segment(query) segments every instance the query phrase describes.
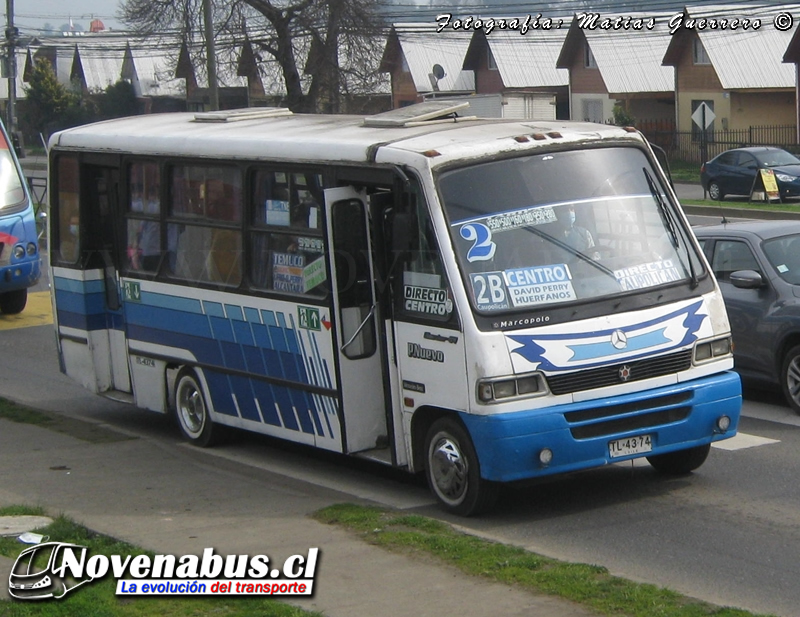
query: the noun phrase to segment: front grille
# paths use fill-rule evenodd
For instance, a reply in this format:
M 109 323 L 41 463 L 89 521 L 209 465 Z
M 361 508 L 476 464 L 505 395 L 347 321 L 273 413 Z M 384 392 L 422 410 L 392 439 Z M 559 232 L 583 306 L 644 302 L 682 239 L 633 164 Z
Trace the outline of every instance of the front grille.
M 691 366 L 692 350 L 688 349 L 668 355 L 636 361 L 573 372 L 561 375 L 552 375 L 546 377 L 550 391 L 556 395 L 566 394 L 647 379 L 686 370 Z M 622 374 L 627 374 L 627 379 L 623 379 Z
M 633 413 L 684 404 L 693 397 L 693 393 L 689 390 L 664 396 L 646 398 L 636 401 L 568 412 L 563 415 L 568 423 L 573 424 L 608 418 L 613 418 Z
M 688 417 L 692 407 L 684 406 L 670 409 L 660 410 L 645 414 L 615 419 L 571 428 L 570 432 L 575 439 L 586 439 L 610 435 L 626 433 L 630 431 L 653 427 L 681 421 Z

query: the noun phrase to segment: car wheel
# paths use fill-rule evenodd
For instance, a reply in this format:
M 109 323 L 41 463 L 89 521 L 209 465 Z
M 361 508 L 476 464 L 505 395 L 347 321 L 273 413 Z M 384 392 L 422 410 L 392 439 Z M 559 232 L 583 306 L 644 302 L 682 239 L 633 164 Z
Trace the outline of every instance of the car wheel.
M 21 289 L 0 294 L 0 311 L 6 315 L 18 314 L 23 311 L 26 305 L 28 292 L 27 289 Z
M 691 472 L 698 468 L 705 462 L 710 450 L 710 444 L 704 445 L 659 455 L 655 455 L 647 457 L 648 462 L 657 471 L 664 474 L 673 475 L 683 475 Z
M 445 511 L 462 516 L 475 515 L 490 509 L 495 503 L 499 490 L 498 484 L 481 479 L 478 457 L 467 431 L 455 420 L 445 416 L 433 423 L 427 434 L 425 445 L 426 457 L 426 475 L 429 486 Z
M 800 414 L 800 346 L 795 346 L 788 351 L 783 360 L 781 371 L 781 384 L 784 395 L 788 403 L 797 414 Z
M 202 447 L 211 446 L 214 438 L 214 426 L 199 382 L 193 370 L 184 368 L 179 373 L 176 379 L 175 392 L 175 401 L 177 421 L 184 437 L 193 444 Z
M 717 181 L 711 181 L 708 186 L 708 191 L 710 199 L 718 201 L 724 200 L 725 195 Z

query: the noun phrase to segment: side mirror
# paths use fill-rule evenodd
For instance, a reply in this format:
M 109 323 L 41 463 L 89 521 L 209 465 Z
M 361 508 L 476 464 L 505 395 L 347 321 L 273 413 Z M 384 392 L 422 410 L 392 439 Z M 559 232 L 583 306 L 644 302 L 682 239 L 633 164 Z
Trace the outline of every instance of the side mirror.
M 730 282 L 734 287 L 742 289 L 757 289 L 765 286 L 765 283 L 761 274 L 753 270 L 742 270 L 731 273 L 730 278 Z

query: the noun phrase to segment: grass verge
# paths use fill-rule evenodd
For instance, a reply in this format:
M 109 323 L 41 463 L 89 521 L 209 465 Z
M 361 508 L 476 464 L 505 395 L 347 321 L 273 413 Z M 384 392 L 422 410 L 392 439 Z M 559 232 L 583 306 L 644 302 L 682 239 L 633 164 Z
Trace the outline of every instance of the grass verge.
M 678 183 L 700 183 L 700 166 L 699 164 L 684 161 L 674 160 L 669 162 L 670 172 L 673 182 Z
M 784 203 L 773 202 L 769 203 L 757 202 L 748 203 L 747 201 L 733 201 L 727 200 L 723 201 L 684 199 L 679 201 L 683 205 L 690 205 L 711 207 L 715 207 L 721 210 L 756 210 L 797 213 L 800 213 L 800 203 L 796 202 Z
M 56 413 L 34 410 L 0 398 L 0 418 L 15 422 L 35 425 L 68 435 L 92 443 L 111 443 L 135 438 L 102 426 Z
M 654 585 L 637 583 L 613 576 L 604 567 L 563 562 L 534 554 L 523 549 L 493 542 L 459 532 L 446 523 L 423 517 L 384 510 L 379 508 L 342 504 L 320 510 L 315 516 L 321 522 L 343 526 L 353 531 L 363 540 L 388 549 L 423 556 L 431 556 L 470 575 L 483 577 L 505 584 L 513 584 L 535 593 L 554 595 L 583 605 L 603 615 L 638 617 L 754 617 L 753 613 L 738 609 L 718 607 Z
M 113 577 L 108 576 L 103 579 L 86 584 L 57 601 L 20 601 L 14 600 L 0 601 L 0 617 L 143 617 L 153 615 L 165 617 L 322 617 L 320 613 L 306 611 L 269 598 L 247 597 L 223 598 L 174 598 L 164 597 L 142 598 L 121 598 L 115 595 L 116 582 Z M 91 531 L 62 516 L 54 518 L 53 523 L 35 531 L 49 536 L 50 541 L 68 542 L 87 547 L 90 555 L 126 555 L 152 554 L 131 545 Z M 14 538 L 0 537 L 0 555 L 14 559 L 23 550 L 30 546 L 21 543 Z M 0 516 L 25 515 L 45 515 L 40 507 L 11 506 L 0 509 Z

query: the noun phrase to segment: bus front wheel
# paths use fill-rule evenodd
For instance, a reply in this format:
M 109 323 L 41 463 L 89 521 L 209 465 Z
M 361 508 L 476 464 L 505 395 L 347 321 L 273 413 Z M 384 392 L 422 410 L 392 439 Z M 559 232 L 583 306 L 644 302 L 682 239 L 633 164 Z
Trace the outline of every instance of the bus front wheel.
M 432 424 L 427 434 L 425 445 L 426 451 L 426 475 L 429 486 L 445 510 L 457 515 L 468 516 L 484 512 L 493 506 L 498 494 L 498 485 L 481 478 L 478 458 L 467 431 L 455 420 L 446 417 L 439 419 Z
M 24 310 L 27 302 L 27 289 L 21 289 L 0 294 L 0 311 L 6 315 L 18 314 Z
M 184 437 L 192 443 L 201 447 L 212 445 L 213 431 L 213 426 L 203 392 L 195 373 L 189 369 L 182 369 L 177 376 L 175 388 L 175 396 L 176 414 L 179 426 Z
M 710 444 L 705 445 L 648 457 L 647 459 L 651 466 L 658 472 L 671 475 L 682 475 L 687 474 L 697 469 L 705 462 L 710 450 Z

